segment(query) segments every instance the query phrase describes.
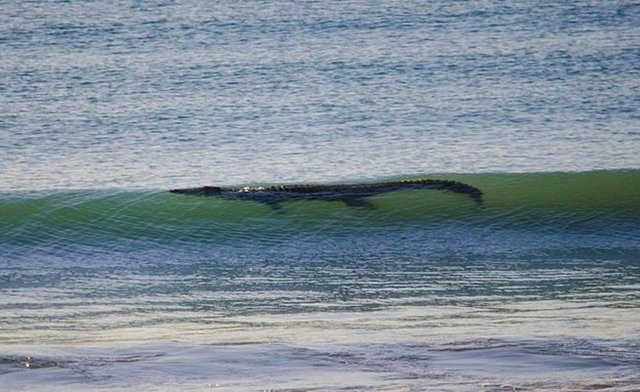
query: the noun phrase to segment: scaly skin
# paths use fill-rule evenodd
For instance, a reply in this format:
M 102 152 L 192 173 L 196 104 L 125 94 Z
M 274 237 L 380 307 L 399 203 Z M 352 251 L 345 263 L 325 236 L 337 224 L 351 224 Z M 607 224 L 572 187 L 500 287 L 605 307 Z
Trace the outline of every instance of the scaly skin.
M 228 199 L 240 199 L 251 200 L 266 203 L 275 208 L 279 208 L 278 203 L 295 200 L 316 200 L 341 201 L 353 206 L 364 206 L 373 207 L 364 198 L 384 193 L 402 190 L 427 189 L 444 190 L 466 195 L 478 203 L 482 203 L 482 191 L 476 187 L 456 181 L 446 180 L 423 179 L 415 180 L 374 183 L 323 185 L 288 184 L 265 187 L 223 187 L 207 186 L 196 188 L 174 189 L 169 192 L 182 194 L 204 196 L 215 196 Z

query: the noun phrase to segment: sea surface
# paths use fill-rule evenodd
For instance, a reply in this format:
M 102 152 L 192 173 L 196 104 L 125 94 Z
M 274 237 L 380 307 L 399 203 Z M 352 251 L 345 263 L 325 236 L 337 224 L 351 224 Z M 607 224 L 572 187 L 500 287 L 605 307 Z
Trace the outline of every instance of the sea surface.
M 640 3 L 632 0 L 522 1 L 112 1 L 0 1 L 0 391 L 458 391 L 639 391 L 640 383 Z M 351 206 L 338 200 L 284 201 L 278 209 L 259 202 L 168 193 L 180 187 L 368 183 L 428 178 L 458 181 L 480 189 L 482 200 L 439 189 L 393 191 L 369 197 L 367 206 Z

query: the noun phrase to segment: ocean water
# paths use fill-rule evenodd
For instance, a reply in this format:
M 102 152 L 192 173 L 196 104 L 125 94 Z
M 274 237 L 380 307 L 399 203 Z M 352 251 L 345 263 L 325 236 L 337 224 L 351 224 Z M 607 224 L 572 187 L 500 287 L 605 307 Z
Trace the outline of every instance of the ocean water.
M 163 1 L 101 2 L 71 1 L 0 1 L 0 391 L 635 391 L 640 389 L 640 5 L 634 1 L 323 2 L 313 1 Z M 370 207 L 353 207 L 339 201 L 305 200 L 284 202 L 279 210 L 258 202 L 173 194 L 168 189 L 209 185 L 332 184 L 405 180 L 424 178 L 456 180 L 479 188 L 483 202 L 442 190 L 404 190 L 369 197 Z

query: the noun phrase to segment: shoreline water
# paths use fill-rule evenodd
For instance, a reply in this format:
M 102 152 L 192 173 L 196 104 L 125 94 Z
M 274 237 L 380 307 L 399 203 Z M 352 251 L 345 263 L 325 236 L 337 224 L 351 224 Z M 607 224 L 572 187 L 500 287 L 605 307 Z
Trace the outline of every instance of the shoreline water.
M 430 190 L 404 190 L 369 198 L 374 208 L 359 208 L 332 201 L 300 201 L 283 204 L 281 211 L 250 201 L 219 200 L 214 197 L 176 195 L 166 191 L 95 190 L 3 193 L 0 197 L 2 252 L 0 259 L 0 390 L 153 390 L 236 391 L 259 390 L 414 390 L 515 389 L 539 391 L 603 388 L 612 391 L 630 391 L 638 385 L 638 342 L 640 270 L 638 264 L 640 202 L 637 198 L 640 170 L 575 173 L 461 174 L 454 176 L 483 190 L 482 207 L 464 195 Z
M 0 391 L 7 391 L 339 391 L 634 391 L 640 389 L 640 225 L 640 134 L 638 130 L 640 6 L 604 0 L 561 2 L 374 2 L 153 0 L 135 3 L 3 1 L 0 24 Z M 367 198 L 369 209 L 323 200 L 284 202 L 280 211 L 256 202 L 171 195 L 169 189 L 202 186 L 367 182 L 424 177 L 467 183 L 483 192 L 482 205 L 452 191 L 396 191 Z

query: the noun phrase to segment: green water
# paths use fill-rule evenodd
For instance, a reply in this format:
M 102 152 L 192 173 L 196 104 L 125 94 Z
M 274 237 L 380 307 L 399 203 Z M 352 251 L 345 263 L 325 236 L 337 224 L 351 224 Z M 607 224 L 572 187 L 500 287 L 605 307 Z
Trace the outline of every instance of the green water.
M 392 192 L 367 198 L 375 208 L 350 207 L 339 201 L 303 201 L 284 202 L 282 210 L 274 210 L 268 205 L 246 200 L 226 200 L 210 197 L 177 195 L 162 191 L 126 191 L 108 190 L 5 193 L 0 200 L 1 235 L 10 243 L 65 243 L 101 241 L 105 239 L 147 239 L 151 241 L 223 241 L 271 236 L 280 237 L 302 233 L 312 234 L 320 229 L 321 233 L 338 235 L 374 227 L 412 225 L 418 228 L 443 223 L 500 228 L 515 225 L 525 229 L 535 230 L 542 227 L 561 228 L 567 226 L 612 230 L 636 223 L 640 212 L 640 170 L 558 173 L 439 175 L 430 177 L 457 180 L 475 186 L 483 192 L 483 202 L 478 204 L 463 195 L 437 190 L 416 190 Z

